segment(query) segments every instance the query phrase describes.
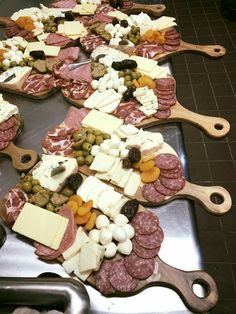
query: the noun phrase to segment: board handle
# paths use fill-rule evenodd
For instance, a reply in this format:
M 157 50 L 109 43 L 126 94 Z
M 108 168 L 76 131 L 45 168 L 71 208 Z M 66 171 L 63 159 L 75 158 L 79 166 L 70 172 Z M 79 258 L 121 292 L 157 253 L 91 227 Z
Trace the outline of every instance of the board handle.
M 11 157 L 13 165 L 13 167 L 21 171 L 27 171 L 31 169 L 36 163 L 38 159 L 38 155 L 36 151 L 28 149 L 24 149 L 16 146 L 15 144 L 11 142 L 5 150 L 1 152 Z
M 192 51 L 201 52 L 211 57 L 215 57 L 215 58 L 224 56 L 226 52 L 226 50 L 223 46 L 219 45 L 198 45 L 185 42 L 181 40 L 181 46 L 180 44 L 181 50 L 185 50 Z
M 196 113 L 189 110 L 184 107 L 179 103 L 177 102 L 172 111 L 171 112 L 171 119 L 183 120 L 191 123 L 198 126 L 200 128 L 208 135 L 214 138 L 220 138 L 226 136 L 229 132 L 230 128 L 230 124 L 229 123 L 226 119 L 219 117 L 207 116 Z
M 229 211 L 232 205 L 232 199 L 228 191 L 224 188 L 220 186 L 203 186 L 194 184 L 187 181 L 186 182 L 185 187 L 179 192 L 181 196 L 185 196 L 194 200 L 198 200 L 202 205 L 204 205 L 207 210 L 213 214 L 217 215 L 221 215 L 224 214 Z M 219 204 L 215 202 L 214 203 L 215 198 L 219 199 L 220 203 Z
M 163 14 L 163 13 L 166 9 L 166 6 L 163 4 L 147 4 L 137 3 L 133 3 L 133 6 L 129 8 L 123 8 L 120 10 L 124 13 L 131 14 L 138 14 L 142 12 L 158 17 Z
M 4 16 L 0 16 L 0 25 L 1 25 L 5 26 L 11 22 L 11 21 L 10 17 Z
M 165 263 L 159 258 L 158 263 L 159 268 L 160 276 L 158 281 L 164 285 L 173 289 L 181 296 L 181 298 L 187 307 L 196 312 L 206 313 L 215 306 L 218 300 L 218 292 L 216 284 L 213 278 L 207 273 L 203 271 L 184 271 L 173 267 Z M 203 288 L 204 296 L 198 296 L 194 291 L 194 285 L 199 285 Z

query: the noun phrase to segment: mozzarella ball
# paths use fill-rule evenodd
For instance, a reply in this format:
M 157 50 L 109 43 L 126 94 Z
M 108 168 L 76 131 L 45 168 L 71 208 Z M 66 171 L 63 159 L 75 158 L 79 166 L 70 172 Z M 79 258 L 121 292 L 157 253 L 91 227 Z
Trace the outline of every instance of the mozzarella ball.
M 112 223 L 111 222 L 107 228 L 111 231 L 113 232 L 113 230 L 118 226 L 116 224 Z
M 118 148 L 121 141 L 119 137 L 115 134 L 112 134 L 111 137 L 110 142 L 111 140 L 112 147 L 117 148 Z
M 117 90 L 118 90 L 118 89 L 121 84 L 119 80 L 120 79 L 114 79 L 113 82 L 113 88 Z
M 10 60 L 9 59 L 5 59 L 2 61 L 3 65 L 4 65 L 8 67 L 10 67 Z
M 132 252 L 132 243 L 130 239 L 127 239 L 127 240 L 121 243 L 118 243 L 117 248 L 119 253 L 120 252 L 121 254 L 128 255 Z
M 113 242 L 108 243 L 110 244 L 105 245 L 105 252 L 104 256 L 107 258 L 111 258 L 115 256 L 117 251 L 117 247 L 115 243 Z
M 99 83 L 98 80 L 92 80 L 91 82 L 91 86 L 94 90 L 98 88 Z
M 91 154 L 92 156 L 96 156 L 100 150 L 100 149 L 99 145 L 93 145 L 91 150 Z
M 120 157 L 123 158 L 127 157 L 129 152 L 129 150 L 127 149 L 121 149 L 120 153 Z
M 125 231 L 122 227 L 118 226 L 113 230 L 112 234 L 114 239 L 119 242 L 123 242 L 127 240 L 127 236 Z
M 110 155 L 114 157 L 118 157 L 119 155 L 119 150 L 114 148 L 112 149 L 110 149 L 109 154 Z
M 106 153 L 108 153 L 110 149 L 109 145 L 108 144 L 103 142 L 104 143 L 101 143 L 100 147 L 100 151 Z
M 119 150 L 122 150 L 126 148 L 126 146 L 125 142 L 121 141 L 120 140 L 119 146 Z
M 97 88 L 99 92 L 102 92 L 106 90 L 106 84 L 104 82 L 100 82 L 99 80 L 98 87 L 99 88 Z
M 116 37 L 116 38 L 120 38 L 124 35 L 123 34 L 121 30 L 119 30 L 118 32 L 117 30 Z
M 110 243 L 111 243 L 112 239 L 112 232 L 107 228 L 102 228 L 100 231 L 100 239 L 99 237 L 101 244 L 106 245 Z
M 113 83 L 110 79 L 106 84 L 107 89 L 112 89 Z
M 129 222 L 128 218 L 124 215 L 122 214 L 119 214 L 115 215 L 113 219 L 114 223 L 118 226 L 123 226 Z
M 130 239 L 134 237 L 135 233 L 134 229 L 131 224 L 127 224 L 129 223 L 126 224 L 122 226 L 126 233 L 128 239 Z
M 96 229 L 92 229 L 89 233 L 89 238 L 97 243 L 99 243 L 100 237 L 100 230 Z
M 110 23 L 106 25 L 105 28 L 106 31 L 109 32 L 113 30 L 113 25 Z
M 108 218 L 106 215 L 99 215 L 96 220 L 96 226 L 99 230 L 100 229 L 107 227 L 110 223 L 110 222 Z

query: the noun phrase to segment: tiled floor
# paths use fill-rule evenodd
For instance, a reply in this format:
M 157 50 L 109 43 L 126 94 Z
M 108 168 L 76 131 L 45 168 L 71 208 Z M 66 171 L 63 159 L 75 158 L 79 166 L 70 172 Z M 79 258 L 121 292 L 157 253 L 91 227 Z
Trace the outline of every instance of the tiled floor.
M 177 96 L 180 103 L 189 109 L 202 114 L 225 117 L 231 123 L 231 130 L 226 138 L 215 140 L 205 135 L 198 129 L 184 122 L 183 129 L 191 182 L 206 185 L 220 185 L 228 189 L 233 199 L 233 205 L 230 211 L 226 215 L 219 217 L 208 214 L 201 205 L 195 205 L 201 248 L 203 255 L 204 269 L 214 277 L 217 283 L 219 291 L 219 303 L 211 313 L 220 314 L 236 314 L 236 20 L 223 17 L 220 10 L 219 1 L 213 0 L 169 0 L 161 1 L 167 5 L 166 15 L 176 17 L 182 39 L 187 42 L 202 44 L 222 44 L 228 51 L 222 59 L 210 59 L 204 56 L 192 54 L 183 54 L 172 58 L 174 73 L 177 83 Z

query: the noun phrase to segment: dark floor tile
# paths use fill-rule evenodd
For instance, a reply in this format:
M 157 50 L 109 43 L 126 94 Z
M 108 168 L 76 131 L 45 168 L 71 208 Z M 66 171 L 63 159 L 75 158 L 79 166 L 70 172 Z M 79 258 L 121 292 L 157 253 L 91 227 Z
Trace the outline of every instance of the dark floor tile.
M 205 263 L 208 262 L 216 263 L 219 262 L 227 262 L 228 260 L 224 237 L 222 232 L 201 232 L 199 236 L 200 238 L 200 245 L 203 255 L 203 260 Z
M 218 232 L 221 230 L 220 217 L 214 216 L 210 213 L 206 211 L 207 210 L 202 207 L 203 206 L 196 203 L 194 206 L 197 220 L 197 227 L 199 232 L 207 231 L 210 232 Z
M 205 65 L 203 63 L 195 63 L 191 64 L 188 64 L 188 68 L 190 73 L 192 74 L 196 73 L 205 74 L 203 73 L 207 74 L 206 73 Z M 223 71 L 222 69 L 221 72 Z
M 219 185 L 226 189 L 229 193 L 231 197 L 232 201 L 232 205 L 235 206 L 236 206 L 236 192 L 235 194 L 236 188 L 236 181 L 234 180 L 235 181 L 231 181 L 227 180 L 229 181 L 223 182 L 213 181 L 213 185 Z
M 229 254 L 229 255 L 231 262 L 232 262 L 236 263 L 236 233 L 229 232 L 227 233 L 226 234 L 226 241 Z
M 224 232 L 236 232 L 236 205 L 232 206 L 229 212 L 228 212 L 224 215 L 220 217 L 220 218 Z
M 217 100 L 218 107 L 220 110 L 235 109 L 236 109 L 236 97 L 231 95 L 232 96 L 216 96 L 216 100 Z
M 182 97 L 193 97 L 192 88 L 191 90 L 191 85 L 185 84 L 178 86 L 178 89 L 176 90 L 177 98 Z
M 212 97 L 205 97 L 200 95 L 199 97 L 199 94 L 196 98 L 196 104 L 199 113 L 203 112 L 203 110 L 216 110 L 217 108 L 217 104 L 214 98 Z
M 185 64 L 185 54 L 181 54 L 177 55 L 171 60 L 172 64 L 174 67 L 178 64 Z
M 235 82 L 236 82 L 236 69 L 234 70 L 235 69 L 231 69 L 234 71 L 230 72 L 227 72 L 229 77 L 229 79 L 232 83 Z
M 186 73 L 187 74 L 178 73 L 180 74 L 176 74 L 175 77 L 176 82 L 177 86 L 177 89 L 179 85 L 186 85 L 186 84 L 190 85 L 190 76 Z
M 235 281 L 235 285 L 236 283 L 236 264 L 234 263 L 231 264 L 231 265 L 233 273 L 233 274 Z
M 209 73 L 209 77 L 211 81 L 212 84 L 229 84 L 229 78 L 227 74 L 225 73 Z
M 236 106 L 235 108 L 231 110 L 221 109 L 220 113 L 221 113 L 222 116 L 229 121 L 231 125 L 236 124 Z M 230 134 L 232 131 L 231 129 Z
M 206 45 L 215 44 L 215 42 L 213 34 L 209 31 L 208 33 L 200 34 L 202 33 L 197 33 L 197 37 L 198 39 L 199 45 Z
M 224 63 L 224 64 L 226 71 L 233 72 L 231 71 L 235 71 L 236 67 L 236 60 L 232 61 L 228 62 L 229 61 L 225 62 Z
M 232 314 L 236 313 L 236 299 L 225 299 L 221 300 L 221 296 L 219 300 L 219 301 L 215 308 L 209 313 L 214 314 Z
M 207 155 L 206 157 L 205 147 L 203 143 L 187 143 L 189 144 L 185 145 L 186 151 L 186 155 L 189 162 L 196 161 L 206 161 Z
M 235 167 L 233 162 L 229 161 L 209 161 L 211 171 L 213 180 L 216 181 L 234 181 L 236 177 L 236 172 Z
M 212 94 L 211 86 L 208 84 L 203 83 L 199 84 L 194 84 L 193 86 L 193 90 L 196 97 L 200 96 L 203 97 L 201 96 L 208 97 L 213 97 L 213 92 Z
M 216 63 L 206 63 L 206 70 L 210 73 L 214 73 L 221 72 L 225 73 L 225 71 L 224 67 L 222 63 L 218 61 L 214 62 Z
M 191 182 L 200 181 L 206 181 L 210 179 L 210 170 L 207 163 L 204 161 L 192 161 L 189 165 L 189 175 L 190 173 Z
M 207 155 L 209 160 L 230 160 L 231 158 L 231 156 L 228 144 L 226 143 L 217 142 L 213 143 L 209 143 L 206 145 Z
M 212 85 L 214 93 L 217 96 L 233 96 L 233 91 L 230 85 L 226 82 L 226 85 L 225 83 L 219 84 L 214 84 Z
M 230 150 L 232 154 L 234 160 L 236 160 L 236 142 L 230 142 Z
M 190 77 L 192 84 L 198 85 L 199 84 L 209 84 L 209 81 L 207 75 L 200 73 L 194 73 L 190 75 Z
M 179 63 L 181 64 L 175 64 L 173 70 L 173 71 L 174 77 L 175 75 L 181 73 L 179 74 L 187 73 L 187 65 L 185 64 Z
M 227 137 L 229 141 L 236 141 L 236 122 L 235 124 L 231 124 L 230 129 L 230 131 L 228 135 L 227 136 Z
M 230 36 L 229 36 L 226 34 L 220 34 L 214 33 L 214 36 L 216 43 L 225 47 L 227 51 L 234 51 L 235 48 L 233 42 L 231 40 Z
M 200 130 L 196 127 L 192 125 L 185 122 L 183 122 L 182 125 L 183 129 L 183 133 L 184 141 L 186 142 L 190 142 L 192 143 L 197 142 L 201 142 L 202 140 L 202 138 Z

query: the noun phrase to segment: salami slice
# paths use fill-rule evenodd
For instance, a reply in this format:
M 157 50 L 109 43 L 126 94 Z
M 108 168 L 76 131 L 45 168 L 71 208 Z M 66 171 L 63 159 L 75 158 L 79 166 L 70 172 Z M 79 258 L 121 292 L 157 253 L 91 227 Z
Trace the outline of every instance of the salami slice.
M 170 110 L 170 106 L 169 105 L 165 105 L 158 103 L 158 111 L 163 111 Z
M 156 256 L 160 249 L 160 246 L 156 248 L 152 249 L 148 249 L 143 247 L 139 245 L 135 239 L 133 238 L 132 240 L 133 250 L 136 254 L 137 255 L 142 258 L 147 259 L 154 258 Z
M 16 125 L 16 121 L 14 117 L 10 117 L 9 119 L 5 121 L 0 124 L 0 131 L 2 131 L 7 130 L 15 126 Z
M 179 47 L 179 45 L 171 45 L 167 44 L 169 45 L 165 44 L 164 43 L 163 48 L 168 52 L 176 51 Z
M 171 92 L 167 91 L 169 92 L 165 94 L 161 94 L 161 93 L 157 91 L 156 94 L 159 100 L 160 99 L 166 99 L 164 100 L 168 99 L 166 100 L 170 99 L 174 99 L 175 97 L 175 92 Z
M 90 110 L 86 108 L 83 108 L 79 109 L 74 107 L 70 107 L 66 116 L 64 120 L 64 124 L 65 123 L 67 127 L 72 128 L 76 130 L 80 129 L 82 125 L 81 124 L 82 121 L 86 116 L 89 112 Z
M 170 169 L 168 169 L 164 170 L 166 169 L 161 169 L 161 175 L 166 174 L 175 174 L 181 172 L 179 171 L 183 171 L 182 167 L 180 163 L 181 162 L 179 162 L 176 168 Z
M 132 220 L 132 224 L 136 232 L 140 234 L 149 234 L 154 232 L 158 229 L 159 223 L 159 221 L 156 215 L 150 211 L 142 211 L 144 212 L 140 212 L 136 213 L 136 214 Z
M 166 45 L 175 46 L 179 46 L 180 45 L 180 41 L 177 37 L 177 39 L 167 39 L 165 43 Z
M 175 82 L 174 78 L 170 77 L 166 77 L 168 78 L 161 78 L 156 80 L 155 82 L 157 87 L 164 89 L 167 88 L 165 89 L 170 89 L 175 87 Z
M 180 177 L 175 179 L 169 179 L 163 176 L 160 176 L 160 180 L 163 185 L 167 188 L 171 190 L 177 191 L 182 190 L 185 185 L 185 181 L 184 177 Z
M 146 200 L 152 203 L 158 203 L 164 200 L 165 198 L 165 196 L 155 190 L 154 184 L 150 183 L 151 184 L 145 184 L 142 189 L 142 194 L 145 200 Z
M 166 39 L 174 40 L 175 39 L 180 39 L 180 36 L 178 32 L 171 34 L 166 33 L 165 38 Z
M 168 153 L 162 153 L 164 154 L 160 154 L 155 157 L 155 162 L 156 166 L 162 170 L 163 169 L 167 170 L 174 169 L 178 166 L 179 162 L 179 161 L 178 157 L 172 154 Z
M 158 119 L 168 119 L 166 118 L 170 117 L 171 113 L 171 110 L 169 109 L 165 109 L 167 110 L 159 110 L 154 114 L 154 118 L 155 117 Z
M 7 148 L 10 142 L 8 141 L 0 141 L 0 150 L 2 150 L 6 148 L 6 146 Z
M 95 277 L 95 284 L 97 289 L 102 293 L 106 295 L 109 294 L 114 293 L 115 291 L 110 282 L 109 278 L 109 274 L 112 266 L 114 262 L 110 261 L 103 261 L 99 270 L 96 274 Z
M 0 131 L 0 135 L 1 141 L 6 142 L 8 142 L 14 139 L 16 135 L 17 131 L 17 128 L 13 127 L 12 128 L 8 128 L 10 129 Z
M 167 30 L 165 34 L 165 36 L 166 36 L 178 33 L 176 29 L 174 28 L 170 28 L 172 29 Z
M 168 171 L 162 171 L 161 174 L 162 176 L 167 178 L 170 179 L 176 179 L 183 176 L 183 172 L 184 171 L 180 170 L 176 172 Z
M 165 196 L 173 196 L 176 192 L 177 191 L 171 190 L 169 189 L 164 186 L 163 185 L 160 181 L 159 179 L 154 182 L 154 186 L 157 192 L 158 192 L 164 195 Z
M 114 262 L 110 270 L 109 277 L 110 282 L 114 289 L 119 292 L 130 292 L 134 290 L 138 284 L 139 280 L 134 278 L 128 273 L 124 264 L 124 258 Z
M 177 101 L 176 97 L 172 97 L 174 98 L 168 99 L 158 98 L 158 103 L 164 105 L 168 105 L 169 107 L 175 105 Z
M 163 231 L 160 226 L 159 226 L 157 231 L 147 235 L 143 235 L 136 233 L 134 238 L 140 246 L 141 246 L 148 249 L 152 249 L 160 247 L 164 237 L 164 235 Z
M 149 259 L 144 259 L 140 257 L 133 252 L 130 255 L 125 257 L 124 261 L 125 267 L 128 273 L 134 278 L 141 280 L 147 279 L 149 277 L 153 274 L 154 270 L 155 263 L 153 258 Z

